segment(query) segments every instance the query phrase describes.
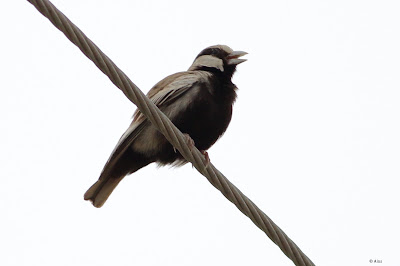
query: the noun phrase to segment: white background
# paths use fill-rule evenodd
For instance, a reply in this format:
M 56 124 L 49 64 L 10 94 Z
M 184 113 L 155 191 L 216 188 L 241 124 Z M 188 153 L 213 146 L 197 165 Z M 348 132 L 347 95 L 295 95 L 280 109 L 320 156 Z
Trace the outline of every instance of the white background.
M 220 170 L 282 228 L 291 239 L 318 265 L 400 265 L 398 254 L 399 225 L 400 97 L 400 5 L 398 1 L 207 1 L 145 1 L 53 0 L 54 4 L 77 25 L 145 92 L 165 76 L 188 68 L 197 54 L 208 45 L 226 44 L 237 50 L 248 51 L 247 62 L 240 65 L 233 79 L 239 90 L 233 118 L 226 134 L 209 152 L 212 163 Z M 97 209 L 83 199 L 84 192 L 95 181 L 114 146 L 128 125 L 135 107 L 123 95 L 78 49 L 27 1 L 9 1 L 0 11 L 1 48 L 0 133 L 0 265 L 116 265 L 294 265 L 276 245 L 190 165 L 175 169 L 149 166 L 126 178 L 114 192 L 103 208 Z M 382 260 L 383 264 L 370 264 L 369 259 Z

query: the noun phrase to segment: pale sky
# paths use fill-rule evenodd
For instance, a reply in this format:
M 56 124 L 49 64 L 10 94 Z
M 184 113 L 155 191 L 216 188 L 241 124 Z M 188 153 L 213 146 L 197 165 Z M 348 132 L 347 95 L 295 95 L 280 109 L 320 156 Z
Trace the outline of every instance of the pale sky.
M 400 233 L 399 194 L 400 162 L 400 3 L 396 1 L 231 1 L 145 1 L 53 0 L 54 4 L 90 38 L 145 92 L 167 75 L 187 69 L 200 51 L 210 45 L 225 44 L 236 50 L 248 51 L 247 62 L 239 65 L 233 81 L 239 88 L 232 121 L 225 135 L 209 151 L 212 163 L 268 215 L 304 252 L 317 265 L 388 265 L 399 265 L 398 252 Z M 83 194 L 95 181 L 119 138 L 128 126 L 135 106 L 60 32 L 27 1 L 8 1 L 8 5 L 0 9 L 1 49 L 2 53 L 0 103 L 0 214 L 0 265 L 58 266 L 193 265 L 294 265 L 275 244 L 189 164 L 181 168 L 149 166 L 125 178 L 102 208 L 97 209 L 83 199 Z M 382 260 L 382 264 L 370 263 L 370 260 Z

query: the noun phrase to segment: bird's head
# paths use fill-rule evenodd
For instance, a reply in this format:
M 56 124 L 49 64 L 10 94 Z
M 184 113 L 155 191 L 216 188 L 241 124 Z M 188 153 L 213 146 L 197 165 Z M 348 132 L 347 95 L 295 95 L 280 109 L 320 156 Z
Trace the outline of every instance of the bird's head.
M 225 45 L 215 45 L 207 48 L 200 52 L 189 69 L 190 71 L 195 70 L 203 70 L 210 71 L 216 73 L 221 73 L 231 78 L 236 69 L 236 66 L 243 62 L 247 60 L 238 58 L 248 53 L 241 51 L 234 51 L 229 47 Z

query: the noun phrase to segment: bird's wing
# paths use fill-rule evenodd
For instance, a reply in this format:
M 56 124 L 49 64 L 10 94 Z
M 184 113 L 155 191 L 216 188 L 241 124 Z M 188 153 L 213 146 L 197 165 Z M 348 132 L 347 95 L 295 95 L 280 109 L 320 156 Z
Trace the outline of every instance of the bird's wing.
M 137 170 L 151 162 L 148 158 L 143 158 L 136 161 L 130 157 L 126 157 L 128 150 L 134 141 L 151 123 L 138 111 L 136 110 L 132 123 L 121 137 L 105 165 L 98 181 L 93 185 L 89 189 L 84 195 L 84 199 L 91 200 L 94 206 L 101 207 L 121 180 L 123 179 L 126 174 Z M 200 77 L 193 72 L 183 72 L 169 76 L 161 81 L 149 91 L 148 96 L 152 102 L 161 108 L 173 103 L 181 109 L 185 103 L 185 101 L 182 103 L 177 101 L 180 97 L 184 97 L 184 93 L 197 86 Z
M 162 80 L 153 87 L 147 94 L 150 100 L 159 108 L 174 101 L 191 88 L 201 81 L 201 77 L 198 73 L 191 71 L 186 72 L 180 72 L 169 76 Z M 139 120 L 144 119 L 144 115 L 137 109 L 134 114 L 134 120 Z
M 141 121 L 132 121 L 132 123 L 121 137 L 116 146 L 112 152 L 107 162 L 104 167 L 102 172 L 100 176 L 100 179 L 106 178 L 109 174 L 110 171 L 112 171 L 113 167 L 120 158 L 124 153 L 129 146 L 131 145 L 134 140 L 139 135 L 149 122 L 144 120 L 139 120 Z
M 158 83 L 151 89 L 147 95 L 154 104 L 160 107 L 177 99 L 195 85 L 199 81 L 199 77 L 195 73 L 189 72 L 180 72 L 167 77 Z M 146 126 L 148 126 L 150 123 L 140 111 L 136 110 L 132 123 L 121 137 L 119 141 L 110 156 L 104 168 L 100 178 L 108 176 L 108 172 L 110 172 L 115 164 L 122 155 Z

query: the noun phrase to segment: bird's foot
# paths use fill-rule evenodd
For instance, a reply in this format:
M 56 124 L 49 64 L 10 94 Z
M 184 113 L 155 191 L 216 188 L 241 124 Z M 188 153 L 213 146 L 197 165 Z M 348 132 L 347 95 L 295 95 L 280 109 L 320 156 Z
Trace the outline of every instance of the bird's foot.
M 190 151 L 192 151 L 192 149 L 195 145 L 195 143 L 193 139 L 191 138 L 189 134 L 183 133 L 185 134 L 183 134 L 189 147 Z M 205 167 L 206 166 L 207 168 L 210 162 L 210 159 L 207 151 L 205 150 L 200 150 L 200 151 L 203 155 L 206 161 Z
M 195 142 L 194 141 L 190 136 L 190 135 L 185 133 L 183 134 L 186 140 L 186 144 L 187 143 L 190 150 L 191 152 L 194 146 L 195 146 Z
M 201 150 L 199 151 L 203 154 L 206 161 L 205 167 L 206 166 L 207 168 L 210 162 L 210 159 L 207 151 L 205 150 Z
M 190 136 L 190 135 L 185 133 L 183 134 L 185 138 L 185 139 L 190 151 L 192 151 L 193 147 L 195 146 L 195 142 L 194 141 Z M 173 146 L 173 149 L 175 153 L 177 153 L 177 149 Z

